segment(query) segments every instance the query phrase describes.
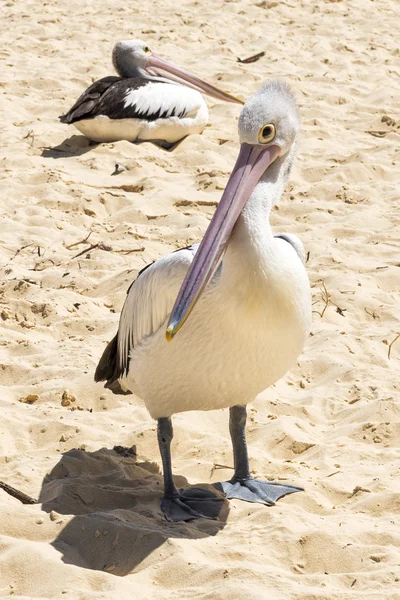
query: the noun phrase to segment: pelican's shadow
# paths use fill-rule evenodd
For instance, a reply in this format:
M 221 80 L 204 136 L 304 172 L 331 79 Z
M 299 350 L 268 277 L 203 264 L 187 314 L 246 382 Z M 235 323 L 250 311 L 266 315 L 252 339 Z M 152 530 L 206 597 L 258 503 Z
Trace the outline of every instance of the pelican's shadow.
M 150 462 L 137 462 L 135 454 L 127 452 L 120 454 L 113 450 L 103 448 L 94 452 L 73 449 L 63 454 L 60 460 L 43 481 L 39 501 L 46 512 L 54 511 L 50 518 L 63 522 L 57 515 L 75 515 L 62 529 L 52 544 L 62 555 L 65 563 L 95 570 L 103 570 L 122 577 L 131 572 L 144 560 L 157 550 L 156 560 L 161 561 L 170 556 L 171 548 L 165 542 L 170 538 L 180 538 L 197 539 L 216 535 L 225 525 L 229 510 L 227 501 L 223 502 L 218 521 L 201 519 L 189 522 L 170 523 L 165 520 L 160 510 L 160 504 L 163 486 L 158 466 Z M 175 477 L 177 487 L 188 487 L 187 480 L 182 477 Z M 213 488 L 204 484 L 199 484 L 195 487 Z
M 44 148 L 42 152 L 41 156 L 45 158 L 51 158 L 55 159 L 75 157 L 83 155 L 99 145 L 98 143 L 93 141 L 82 135 L 72 135 L 71 137 L 67 138 L 60 144 L 56 146 Z
M 90 151 L 101 143 L 93 141 L 82 135 L 72 135 L 71 137 L 67 138 L 60 144 L 56 146 L 44 148 L 42 152 L 41 156 L 45 158 L 51 158 L 56 159 L 63 158 L 78 157 Z M 172 152 L 185 140 L 187 136 L 173 143 L 169 143 L 162 140 L 145 140 L 132 142 L 132 144 L 152 144 L 168 152 Z

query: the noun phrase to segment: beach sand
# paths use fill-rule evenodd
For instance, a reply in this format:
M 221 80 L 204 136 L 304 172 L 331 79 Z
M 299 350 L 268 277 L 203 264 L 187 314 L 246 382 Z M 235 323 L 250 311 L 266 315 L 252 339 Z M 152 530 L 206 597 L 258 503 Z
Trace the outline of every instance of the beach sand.
M 20 2 L 4 3 L 1 47 L 0 198 L 0 408 L 0 479 L 41 501 L 26 506 L 0 489 L 0 596 L 18 598 L 152 600 L 192 599 L 217 600 L 400 600 L 400 418 L 399 391 L 400 340 L 389 346 L 400 331 L 399 177 L 400 61 L 397 0 L 301 2 L 193 0 L 116 4 L 110 1 Z M 313 328 L 305 350 L 291 372 L 249 406 L 248 440 L 254 474 L 303 486 L 305 492 L 284 498 L 272 508 L 235 501 L 226 502 L 219 522 L 166 523 L 159 510 L 162 486 L 155 423 L 135 396 L 117 397 L 93 382 L 94 369 L 108 340 L 115 334 L 127 287 L 141 268 L 162 255 L 201 238 L 223 190 L 238 152 L 237 123 L 240 106 L 209 101 L 210 123 L 203 133 L 188 138 L 172 152 L 126 142 L 95 146 L 57 120 L 92 81 L 112 73 L 110 53 L 116 39 L 143 38 L 156 52 L 224 89 L 246 99 L 268 78 L 279 76 L 290 82 L 298 97 L 302 118 L 302 133 L 297 164 L 279 207 L 272 215 L 274 230 L 297 233 L 305 244 L 314 303 Z M 177 484 L 208 484 L 231 477 L 232 460 L 227 411 L 179 414 L 174 419 L 173 466 Z M 236 62 L 262 50 L 267 55 L 251 65 Z M 118 176 L 111 176 L 116 162 L 128 168 Z M 112 450 L 116 445 L 134 449 L 122 455 Z

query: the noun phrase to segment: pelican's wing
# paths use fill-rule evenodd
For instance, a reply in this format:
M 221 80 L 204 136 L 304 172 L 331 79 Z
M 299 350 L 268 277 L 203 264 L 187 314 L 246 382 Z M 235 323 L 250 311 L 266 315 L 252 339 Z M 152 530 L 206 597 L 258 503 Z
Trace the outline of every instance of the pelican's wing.
M 304 266 L 306 263 L 306 255 L 303 243 L 302 242 L 299 237 L 294 234 L 288 233 L 279 233 L 273 237 L 282 239 L 287 242 L 293 247 L 303 264 Z
M 140 77 L 124 79 L 117 77 L 107 77 L 94 83 L 85 91 L 66 115 L 60 117 L 61 122 L 70 124 L 83 119 L 88 119 L 102 116 L 111 119 L 144 119 L 149 122 L 162 118 L 174 117 L 182 118 L 196 114 L 202 103 L 202 97 L 200 93 L 184 86 L 158 81 L 151 81 Z
M 95 373 L 95 381 L 106 381 L 105 387 L 110 387 L 115 393 L 122 393 L 119 384 L 115 385 L 118 380 L 125 377 L 128 373 L 131 350 L 157 331 L 165 323 L 169 316 L 183 280 L 199 245 L 193 245 L 168 255 L 145 267 L 139 274 L 128 290 L 127 296 L 121 313 L 119 327 L 117 334 L 106 348 L 100 360 Z
M 72 107 L 65 115 L 59 117 L 60 122 L 70 124 L 83 119 L 93 117 L 93 113 L 97 114 L 97 108 L 101 100 L 106 93 L 114 88 L 116 83 L 124 80 L 122 78 L 115 76 L 110 76 L 101 79 L 95 82 L 85 90 Z

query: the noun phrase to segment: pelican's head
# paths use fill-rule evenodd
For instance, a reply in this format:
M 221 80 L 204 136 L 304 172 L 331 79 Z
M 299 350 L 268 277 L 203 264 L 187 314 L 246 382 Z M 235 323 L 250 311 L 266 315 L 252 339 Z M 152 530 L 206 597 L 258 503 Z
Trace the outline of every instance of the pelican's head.
M 120 76 L 125 78 L 136 77 L 143 77 L 149 79 L 160 77 L 192 88 L 200 92 L 221 100 L 243 104 L 243 101 L 209 84 L 180 68 L 168 62 L 154 53 L 150 47 L 144 42 L 140 40 L 128 40 L 117 42 L 114 47 L 112 57 L 114 67 Z
M 149 59 L 153 52 L 149 45 L 141 40 L 136 39 L 134 40 L 128 40 L 118 41 L 113 48 L 112 59 L 114 67 L 121 77 L 145 76 L 146 72 L 146 68 Z
M 300 120 L 296 101 L 292 91 L 286 83 L 280 80 L 274 80 L 267 83 L 247 100 L 241 112 L 238 125 L 240 144 L 248 144 L 261 149 L 276 145 L 279 149 L 279 156 L 285 156 L 292 148 L 299 132 Z
M 283 168 L 283 178 L 287 176 L 295 155 L 295 148 L 300 122 L 295 98 L 287 85 L 280 81 L 270 81 L 248 99 L 243 108 L 239 120 L 240 152 L 222 197 L 181 287 L 169 320 L 166 336 L 169 342 L 185 322 L 218 266 L 228 243 L 233 228 L 258 182 L 266 176 L 273 182 L 277 181 L 278 176 Z

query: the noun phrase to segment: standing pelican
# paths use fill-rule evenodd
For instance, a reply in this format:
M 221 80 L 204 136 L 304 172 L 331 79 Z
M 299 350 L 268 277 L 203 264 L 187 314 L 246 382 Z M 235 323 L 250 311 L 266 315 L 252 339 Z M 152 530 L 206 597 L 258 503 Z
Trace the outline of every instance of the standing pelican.
M 233 445 L 234 477 L 218 486 L 229 497 L 272 505 L 278 498 L 301 489 L 255 479 L 250 474 L 245 436 L 246 406 L 258 394 L 281 378 L 295 361 L 302 349 L 311 324 L 311 304 L 309 283 L 304 264 L 304 251 L 299 238 L 289 234 L 273 235 L 269 222 L 271 208 L 279 201 L 295 158 L 299 121 L 295 100 L 289 88 L 279 80 L 267 84 L 246 102 L 239 119 L 240 153 L 214 216 L 199 247 L 193 246 L 165 256 L 143 270 L 130 288 L 122 312 L 117 335 L 107 346 L 96 370 L 95 381 L 107 381 L 106 387 L 132 391 L 143 399 L 152 417 L 158 420 L 158 439 L 164 470 L 164 496 L 161 507 L 167 519 L 175 521 L 214 516 L 216 497 L 208 491 L 193 487 L 180 492 L 174 486 L 171 468 L 170 446 L 173 435 L 171 415 L 182 411 L 230 408 L 230 432 Z
M 112 57 L 113 65 L 120 77 L 110 76 L 94 82 L 79 98 L 72 108 L 64 115 L 60 117 L 61 123 L 74 124 L 79 131 L 92 140 L 98 142 L 112 142 L 120 140 L 137 141 L 153 141 L 168 148 L 189 134 L 201 133 L 208 122 L 208 111 L 207 106 L 200 92 L 221 100 L 244 104 L 242 101 L 175 66 L 153 53 L 149 46 L 140 40 L 118 41 L 113 50 Z

